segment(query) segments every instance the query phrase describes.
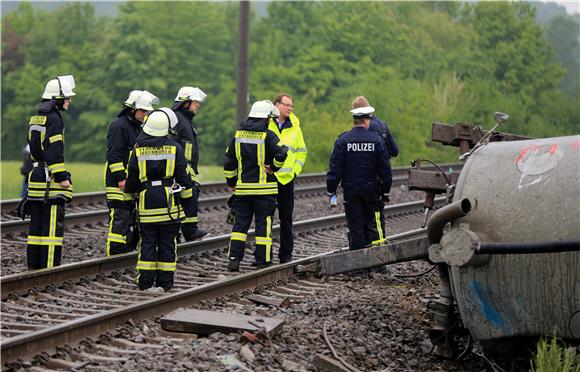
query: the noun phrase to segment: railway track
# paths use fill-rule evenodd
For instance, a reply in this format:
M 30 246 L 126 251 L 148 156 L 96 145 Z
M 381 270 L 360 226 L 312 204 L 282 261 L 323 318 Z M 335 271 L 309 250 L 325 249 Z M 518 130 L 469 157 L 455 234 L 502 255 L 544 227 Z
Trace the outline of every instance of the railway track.
M 248 266 L 248 256 L 242 266 L 242 274 L 225 272 L 226 259 L 224 255 L 230 235 L 215 236 L 198 242 L 182 244 L 178 247 L 179 260 L 174 290 L 162 295 L 138 291 L 133 279 L 136 257 L 135 253 L 80 262 L 51 269 L 6 276 L 0 279 L 2 295 L 2 315 L 1 346 L 3 362 L 9 361 L 73 342 L 90 335 L 101 334 L 128 320 L 146 319 L 201 300 L 229 294 L 292 277 L 297 266 L 313 262 L 319 257 L 347 245 L 344 215 L 336 215 L 295 223 L 296 244 L 294 262 L 257 271 Z M 422 201 L 389 206 L 386 210 L 389 226 L 405 234 L 393 235 L 391 239 L 424 239 L 424 230 L 409 231 L 421 223 Z
M 108 214 L 104 192 L 76 193 L 72 202 L 67 205 L 67 213 L 65 217 L 66 223 L 80 224 L 106 218 Z M 201 210 L 208 210 L 224 208 L 227 199 L 231 193 L 225 183 L 220 182 L 204 183 L 202 187 L 202 196 L 199 201 Z M 23 221 L 15 215 L 15 210 L 21 199 L 12 199 L 0 201 L 2 234 L 18 234 L 27 230 L 29 219 Z M 314 173 L 312 174 L 304 174 L 297 178 L 295 192 L 297 197 L 324 193 L 326 189 L 326 173 Z M 405 184 L 408 179 L 409 166 L 393 168 L 393 185 Z M 443 164 L 443 169 L 460 169 L 461 164 Z

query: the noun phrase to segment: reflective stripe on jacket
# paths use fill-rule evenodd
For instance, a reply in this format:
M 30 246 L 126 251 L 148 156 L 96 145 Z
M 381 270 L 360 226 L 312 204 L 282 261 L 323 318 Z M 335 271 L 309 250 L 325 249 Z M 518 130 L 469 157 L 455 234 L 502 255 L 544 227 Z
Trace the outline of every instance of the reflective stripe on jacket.
M 280 139 L 280 145 L 285 145 L 288 149 L 287 158 L 283 165 L 275 174 L 276 177 L 279 183 L 284 185 L 290 182 L 301 173 L 307 158 L 307 149 L 305 144 L 300 126 L 300 122 L 297 116 L 290 112 L 289 120 L 292 126 L 288 127 L 283 126 L 281 132 L 274 118 L 270 120 L 268 129 L 275 133 Z
M 57 108 L 53 107 L 46 110 L 39 110 L 37 115 L 31 117 L 29 121 L 29 127 L 28 142 L 30 147 L 31 159 L 36 163 L 28 177 L 29 184 L 28 189 L 27 196 L 29 200 L 60 199 L 67 201 L 71 201 L 73 190 L 72 185 L 68 188 L 64 188 L 60 186 L 60 182 L 71 179 L 65 167 L 64 160 L 64 124 Z
M 184 200 L 192 197 L 192 186 L 191 179 L 186 173 L 186 162 L 182 148 L 176 142 L 165 137 L 153 137 L 142 132 L 137 139 L 136 146 L 130 158 L 127 179 L 125 187 L 125 193 L 139 193 L 138 213 L 140 223 L 178 223 L 181 218 L 193 215 L 188 203 Z M 179 194 L 171 194 L 171 186 L 175 182 L 184 188 Z
M 235 187 L 235 195 L 275 195 L 278 191 L 276 177 L 272 174 L 268 174 L 265 169 L 265 165 L 269 165 L 273 171 L 278 170 L 283 164 L 286 158 L 286 148 L 278 145 L 280 139 L 271 131 L 266 128 L 268 119 L 257 119 L 250 118 L 240 125 L 240 130 L 236 131 L 235 135 L 226 151 L 224 165 L 224 174 L 229 187 Z
M 128 164 L 131 151 L 135 145 L 136 139 L 140 132 L 140 123 L 136 122 L 132 117 L 129 109 L 125 108 L 118 115 L 110 124 L 108 130 L 106 160 L 104 172 L 104 176 L 106 189 L 106 197 L 108 202 L 114 202 L 114 205 L 120 206 L 124 203 L 132 200 L 134 196 L 130 194 L 126 194 L 118 187 L 118 183 L 126 179 L 126 169 Z

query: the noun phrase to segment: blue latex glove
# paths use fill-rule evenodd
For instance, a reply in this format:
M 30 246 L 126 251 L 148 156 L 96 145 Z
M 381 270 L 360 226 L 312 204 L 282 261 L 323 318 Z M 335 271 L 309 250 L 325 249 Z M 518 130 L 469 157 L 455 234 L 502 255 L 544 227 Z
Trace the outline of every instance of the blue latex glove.
M 333 208 L 334 208 L 338 206 L 337 198 L 336 194 L 332 194 L 331 196 L 330 194 L 330 207 Z

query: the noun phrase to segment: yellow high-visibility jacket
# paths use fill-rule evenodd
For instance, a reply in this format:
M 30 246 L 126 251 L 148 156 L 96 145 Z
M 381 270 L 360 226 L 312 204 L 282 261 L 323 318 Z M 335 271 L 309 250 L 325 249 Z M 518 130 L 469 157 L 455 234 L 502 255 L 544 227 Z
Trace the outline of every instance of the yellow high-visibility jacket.
M 285 185 L 289 183 L 297 176 L 301 173 L 307 158 L 307 149 L 300 126 L 300 122 L 297 116 L 290 112 L 289 119 L 283 124 L 281 132 L 274 118 L 270 120 L 268 129 L 275 133 L 280 139 L 280 145 L 285 145 L 288 149 L 287 158 L 281 168 L 274 174 L 280 184 Z

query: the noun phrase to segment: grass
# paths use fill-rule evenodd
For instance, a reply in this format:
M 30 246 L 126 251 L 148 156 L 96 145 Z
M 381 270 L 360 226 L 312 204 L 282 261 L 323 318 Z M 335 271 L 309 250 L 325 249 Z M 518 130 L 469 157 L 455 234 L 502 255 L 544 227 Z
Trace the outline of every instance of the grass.
M 84 163 L 65 163 L 67 169 L 71 173 L 74 187 L 74 192 L 83 192 L 104 191 L 104 164 Z M 1 175 L 0 196 L 1 200 L 19 198 L 23 177 L 20 173 L 20 169 L 21 163 L 16 161 L 0 161 Z M 201 182 L 225 181 L 223 174 L 223 168 L 218 166 L 200 166 L 200 178 Z
M 566 348 L 564 344 L 556 337 L 552 337 L 550 340 L 543 338 L 538 342 L 536 355 L 532 361 L 531 372 L 552 372 L 556 371 L 561 372 L 580 372 L 580 363 L 577 362 L 575 352 L 573 348 Z

